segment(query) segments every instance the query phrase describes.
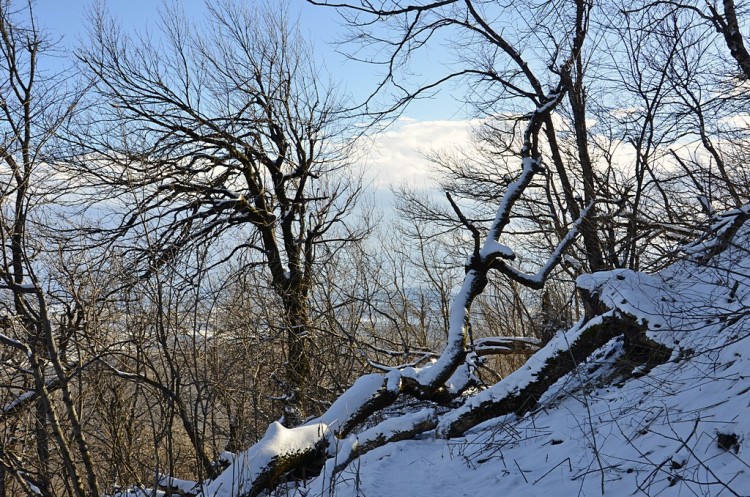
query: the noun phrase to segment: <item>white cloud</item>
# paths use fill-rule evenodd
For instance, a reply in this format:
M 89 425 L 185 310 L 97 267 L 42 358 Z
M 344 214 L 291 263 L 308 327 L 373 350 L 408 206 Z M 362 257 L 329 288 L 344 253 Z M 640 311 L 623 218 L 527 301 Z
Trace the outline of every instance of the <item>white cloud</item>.
M 388 130 L 370 135 L 361 145 L 368 177 L 372 178 L 374 188 L 379 189 L 402 184 L 429 187 L 433 177 L 430 173 L 433 165 L 424 157 L 431 152 L 469 145 L 471 136 L 472 126 L 479 123 L 475 120 L 459 120 L 419 121 L 408 118 L 401 118 Z

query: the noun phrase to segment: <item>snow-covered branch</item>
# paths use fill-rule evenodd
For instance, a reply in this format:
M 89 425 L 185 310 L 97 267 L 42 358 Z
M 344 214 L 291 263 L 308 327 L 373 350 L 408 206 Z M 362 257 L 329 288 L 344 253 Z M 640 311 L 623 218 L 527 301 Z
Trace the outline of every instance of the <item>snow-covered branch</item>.
M 279 477 L 296 468 L 322 456 L 330 438 L 329 427 L 320 423 L 311 424 L 291 429 L 284 428 L 278 421 L 269 426 L 264 437 L 248 450 L 237 456 L 233 464 L 216 479 L 205 484 L 200 495 L 204 497 L 255 497 L 278 482 Z
M 543 349 L 538 352 L 521 368 L 489 388 L 469 398 L 461 407 L 446 414 L 440 421 L 437 431 L 440 436 L 448 438 L 459 436 L 471 428 L 484 421 L 506 414 L 525 413 L 535 405 L 538 398 L 557 380 L 587 358 L 595 350 L 611 339 L 622 334 L 625 326 L 638 326 L 631 317 L 611 311 L 607 314 L 600 316 L 585 323 L 581 322 L 568 331 L 557 335 Z
M 539 339 L 528 337 L 486 337 L 475 340 L 474 345 L 474 353 L 478 356 L 513 354 L 532 354 L 539 350 L 541 343 Z
M 544 265 L 534 274 L 526 274 L 510 266 L 502 260 L 497 259 L 493 261 L 492 268 L 497 270 L 503 274 L 517 282 L 534 289 L 541 289 L 552 270 L 557 266 L 562 259 L 565 251 L 574 242 L 582 224 L 593 210 L 596 202 L 591 202 L 581 213 L 579 217 L 575 222 L 564 238 L 560 241 Z
M 446 384 L 465 362 L 470 351 L 467 342 L 470 309 L 473 302 L 485 289 L 488 273 L 499 259 L 513 259 L 513 250 L 498 241 L 510 221 L 512 209 L 541 167 L 541 157 L 537 155 L 536 137 L 542 122 L 562 99 L 565 90 L 558 88 L 530 115 L 522 155 L 522 171 L 517 180 L 510 184 L 498 207 L 493 223 L 481 248 L 476 240 L 472 255 L 467 262 L 464 281 L 451 306 L 449 318 L 449 334 L 446 346 L 437 360 L 422 367 L 406 367 L 391 370 L 385 374 L 372 374 L 361 377 L 321 416 L 300 427 L 288 430 L 274 423 L 264 438 L 249 449 L 204 490 L 203 497 L 216 496 L 256 495 L 274 484 L 279 477 L 310 458 L 324 446 L 330 447 L 335 439 L 344 439 L 358 425 L 375 412 L 391 404 L 403 393 L 424 399 L 449 398 L 459 390 L 446 388 Z M 344 452 L 336 451 L 334 462 L 327 463 L 332 474 L 370 447 L 432 428 L 435 424 L 434 413 L 429 412 L 407 417 L 385 422 L 343 443 Z M 507 339 L 503 341 L 479 341 L 479 350 L 484 353 L 505 353 L 514 350 L 531 351 L 537 344 L 527 340 Z M 580 220 L 553 253 L 549 261 L 533 281 L 542 281 L 559 261 L 565 248 L 574 240 Z M 472 230 L 477 241 L 477 232 Z

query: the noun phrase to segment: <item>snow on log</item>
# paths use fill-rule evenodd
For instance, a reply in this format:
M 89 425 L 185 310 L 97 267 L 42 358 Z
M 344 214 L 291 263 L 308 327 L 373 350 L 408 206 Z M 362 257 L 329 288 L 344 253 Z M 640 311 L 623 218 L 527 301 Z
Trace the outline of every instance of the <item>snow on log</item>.
M 387 406 L 394 402 L 399 395 L 400 385 L 400 371 L 394 370 L 385 375 L 377 374 L 368 374 L 357 379 L 354 384 L 337 399 L 322 416 L 309 423 L 323 423 L 339 438 L 346 436 L 352 429 L 374 412 Z
M 477 356 L 519 354 L 532 354 L 540 350 L 541 340 L 531 337 L 487 337 L 478 339 L 474 343 L 474 351 Z
M 437 429 L 438 435 L 447 438 L 459 436 L 478 424 L 487 420 L 506 414 L 523 414 L 533 408 L 541 395 L 560 378 L 574 369 L 579 363 L 584 361 L 590 354 L 613 338 L 627 332 L 634 335 L 638 332 L 629 329 L 640 327 L 641 332 L 645 330 L 645 326 L 639 325 L 633 317 L 613 310 L 557 335 L 521 368 L 491 387 L 468 399 L 463 406 L 448 413 L 441 419 Z
M 434 390 L 441 387 L 450 377 L 458 366 L 464 361 L 467 351 L 466 342 L 468 331 L 468 315 L 472 302 L 483 290 L 487 283 L 486 270 L 471 269 L 466 274 L 461 288 L 452 302 L 449 317 L 449 327 L 448 340 L 443 352 L 438 360 L 421 368 L 406 368 L 400 372 L 402 377 L 413 380 L 412 387 L 422 387 L 426 390 Z
M 400 378 L 399 372 L 395 370 L 385 375 L 373 374 L 362 376 L 345 392 L 334 403 L 322 416 L 299 427 L 288 429 L 277 422 L 270 425 L 264 437 L 246 451 L 235 456 L 230 466 L 214 480 L 206 483 L 200 495 L 204 497 L 253 497 L 277 484 L 286 473 L 325 458 L 325 448 L 336 444 L 336 437 L 344 437 L 358 424 L 374 412 L 391 404 L 399 396 Z
M 498 241 L 488 237 L 480 250 L 480 256 L 485 259 L 494 258 L 498 257 L 511 260 L 515 258 L 515 254 L 512 249 L 505 245 L 498 242 Z
M 329 478 L 342 470 L 354 460 L 360 456 L 376 448 L 386 444 L 411 438 L 418 434 L 434 429 L 437 425 L 437 415 L 435 409 L 428 408 L 420 411 L 385 420 L 372 428 L 363 431 L 340 442 L 334 457 L 328 460 L 325 470 L 324 477 Z
M 281 476 L 291 471 L 324 456 L 324 452 L 329 443 L 329 428 L 321 423 L 303 426 L 292 429 L 285 428 L 279 422 L 274 422 L 269 427 L 263 438 L 248 450 L 238 455 L 231 466 L 219 475 L 216 479 L 205 484 L 200 497 L 254 497 L 278 483 Z
M 164 491 L 149 488 L 145 488 L 135 486 L 125 489 L 117 490 L 111 494 L 105 494 L 105 497 L 172 497 L 167 495 Z
M 731 243 L 737 233 L 747 220 L 750 219 L 750 204 L 745 206 L 722 213 L 712 224 L 703 239 L 697 241 L 682 247 L 682 250 L 689 255 L 695 257 L 696 261 L 702 264 L 707 264 L 711 258 L 725 250 Z
M 197 482 L 175 478 L 168 475 L 161 474 L 157 474 L 157 486 L 160 488 L 165 490 L 166 495 L 192 496 L 196 495 L 199 490 L 200 485 Z

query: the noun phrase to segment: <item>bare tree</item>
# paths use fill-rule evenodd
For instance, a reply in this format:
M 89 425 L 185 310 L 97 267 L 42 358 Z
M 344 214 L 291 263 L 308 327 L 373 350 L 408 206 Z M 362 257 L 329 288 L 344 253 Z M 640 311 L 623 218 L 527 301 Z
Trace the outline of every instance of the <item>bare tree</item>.
M 506 112 L 527 125 L 519 134 L 510 129 L 507 151 L 520 141 L 522 168 L 491 179 L 471 167 L 453 168 L 460 178 L 447 193 L 449 209 L 422 204 L 411 212 L 423 224 L 461 225 L 470 235 L 464 282 L 452 302 L 446 348 L 435 362 L 426 366 L 403 365 L 389 370 L 386 375 L 363 377 L 334 403 L 330 410 L 304 427 L 341 439 L 373 413 L 404 395 L 439 404 L 449 403 L 463 368 L 476 353 L 469 345 L 475 320 L 471 311 L 486 288 L 493 269 L 525 288 L 541 289 L 577 235 L 581 233 L 580 264 L 573 268 L 574 274 L 617 267 L 641 267 L 641 256 L 669 235 L 677 239 L 695 232 L 662 222 L 658 209 L 675 199 L 657 174 L 667 155 L 663 147 L 684 136 L 683 120 L 671 127 L 663 116 L 680 104 L 677 85 L 667 72 L 690 39 L 670 27 L 670 19 L 650 19 L 648 34 L 656 38 L 628 39 L 624 51 L 633 64 L 619 73 L 631 100 L 639 105 L 635 118 L 618 122 L 611 118 L 598 128 L 627 133 L 613 135 L 612 140 L 594 136 L 591 129 L 591 84 L 598 92 L 624 88 L 614 79 L 588 80 L 591 49 L 587 42 L 594 5 L 587 2 L 501 5 L 495 2 L 449 0 L 426 2 L 311 2 L 337 7 L 356 34 L 352 39 L 375 43 L 385 56 L 386 74 L 364 109 L 369 112 L 377 97 L 396 97 L 383 114 L 400 110 L 410 101 L 453 79 L 472 78 L 481 109 Z M 528 412 L 545 389 L 608 340 L 624 334 L 629 351 L 646 346 L 645 327 L 630 316 L 608 314 L 578 325 L 570 341 L 564 336 L 549 347 L 543 364 L 531 366 L 533 378 L 511 388 L 502 383 L 468 399 L 462 406 L 438 418 L 434 412 L 399 420 L 402 431 L 388 433 L 385 424 L 362 432 L 357 445 L 339 453 L 344 462 L 330 461 L 325 466 L 335 473 L 354 458 L 377 445 L 435 428 L 440 436 L 459 436 L 475 424 L 502 414 Z M 457 34 L 456 51 L 466 50 L 458 69 L 438 79 L 407 86 L 397 77 L 409 58 L 438 38 Z M 531 223 L 542 224 L 533 212 L 544 211 L 551 226 L 532 234 L 548 237 L 551 255 L 537 261 L 537 272 L 529 275 L 515 261 L 517 253 L 499 241 L 515 228 L 510 224 L 519 207 L 525 208 Z M 240 495 L 255 495 L 274 484 L 274 476 L 316 459 L 326 444 L 339 443 L 323 436 L 304 438 L 305 444 L 268 458 L 247 479 Z M 453 193 L 463 191 L 472 196 L 471 179 L 480 178 L 479 195 L 499 197 L 499 206 L 491 216 L 470 217 Z M 618 171 L 612 143 L 626 139 L 636 152 L 634 179 Z M 263 440 L 249 450 L 246 457 L 264 455 L 280 431 L 272 426 Z M 503 25 L 503 16 L 515 8 L 524 9 L 524 30 Z M 582 293 L 588 318 L 604 312 L 595 295 Z M 657 61 L 644 62 L 640 50 L 658 54 Z M 613 223 L 600 217 L 598 211 L 621 217 Z M 534 105 L 531 113 L 519 112 L 523 102 Z M 624 38 L 639 34 L 625 26 Z M 557 110 L 565 118 L 562 123 L 552 117 Z M 229 484 L 228 473 L 215 484 Z M 614 64 L 621 62 L 620 53 L 612 53 Z M 656 350 L 662 360 L 669 356 L 668 351 Z M 384 25 L 392 37 L 382 37 Z M 610 205 L 600 210 L 595 202 Z M 556 177 L 546 181 L 541 173 Z M 554 32 L 549 19 L 556 20 Z M 466 165 L 458 161 L 445 165 Z M 598 165 L 612 166 L 602 171 Z
M 130 39 L 103 12 L 94 15 L 91 45 L 79 55 L 84 66 L 95 79 L 94 87 L 97 97 L 84 133 L 78 128 L 78 168 L 87 186 L 119 206 L 99 240 L 113 240 L 131 255 L 136 278 L 147 278 L 163 265 L 173 263 L 192 246 L 209 243 L 212 247 L 210 267 L 246 252 L 245 264 L 264 267 L 283 313 L 287 368 L 283 386 L 286 424 L 296 425 L 308 415 L 305 397 L 310 379 L 310 350 L 313 339 L 309 303 L 317 268 L 326 262 L 323 246 L 331 253 L 364 233 L 347 230 L 346 220 L 362 187 L 347 162 L 350 137 L 344 127 L 345 121 L 332 90 L 326 89 L 311 57 L 311 50 L 293 29 L 288 13 L 261 6 L 250 7 L 224 1 L 209 4 L 209 20 L 201 27 L 190 24 L 176 11 L 165 12 L 160 27 L 163 40 L 159 45 L 145 37 Z
M 28 406 L 33 405 L 29 437 L 8 437 L 7 427 L 0 442 L 0 489 L 5 496 L 9 492 L 39 493 L 47 497 L 66 489 L 71 496 L 98 495 L 99 491 L 94 464 L 82 423 L 73 380 L 84 368 L 85 358 L 74 356 L 71 338 L 82 330 L 83 310 L 70 298 L 68 312 L 58 314 L 51 307 L 58 304 L 53 293 L 54 282 L 43 260 L 43 254 L 53 249 L 44 243 L 54 241 L 45 238 L 39 222 L 44 223 L 45 207 L 66 192 L 55 180 L 50 164 L 55 161 L 54 145 L 58 130 L 71 115 L 76 103 L 75 94 L 63 76 L 51 78 L 43 72 L 42 59 L 52 48 L 37 25 L 31 2 L 3 1 L 0 6 L 0 131 L 2 135 L 0 189 L 0 341 L 7 349 L 7 360 L 2 367 L 3 378 L 9 383 L 3 394 L 2 423 L 17 427 Z M 23 444 L 33 444 L 36 457 L 27 460 L 28 447 Z
M 278 426 L 272 425 L 262 440 L 248 450 L 246 454 L 235 462 L 236 467 L 244 467 L 252 459 L 255 463 L 249 473 L 230 468 L 204 490 L 204 494 L 222 487 L 237 488 L 238 495 L 257 495 L 276 484 L 284 474 L 316 461 L 333 442 L 330 438 L 343 439 L 356 427 L 374 413 L 390 405 L 403 395 L 448 406 L 460 392 L 471 374 L 463 367 L 482 351 L 473 351 L 468 347 L 471 330 L 471 308 L 488 284 L 490 273 L 494 270 L 530 287 L 539 288 L 562 258 L 564 250 L 572 244 L 585 218 L 579 218 L 539 271 L 533 274 L 524 273 L 505 262 L 515 257 L 514 251 L 499 241 L 511 219 L 511 211 L 536 175 L 542 171 L 541 132 L 544 124 L 566 95 L 565 75 L 529 115 L 520 155 L 522 167 L 519 176 L 509 184 L 485 238 L 453 203 L 456 213 L 472 235 L 473 248 L 467 260 L 464 281 L 451 303 L 447 343 L 441 355 L 433 362 L 423 367 L 406 365 L 391 369 L 384 375 L 365 375 L 338 398 L 325 414 L 296 429 L 301 436 L 287 435 Z M 522 412 L 531 407 L 539 389 L 545 388 L 570 369 L 577 359 L 550 362 L 550 368 L 515 394 L 492 399 L 488 402 L 468 402 L 458 417 L 447 416 L 438 424 L 434 409 L 398 422 L 399 429 L 394 431 L 382 426 L 366 431 L 355 450 L 349 451 L 347 442 L 341 445 L 343 452 L 332 457 L 326 467 L 335 472 L 355 457 L 377 446 L 435 428 L 442 434 L 449 436 L 460 434 L 477 423 L 499 414 L 510 412 Z M 578 338 L 560 357 L 578 357 L 591 352 L 603 340 L 608 340 L 610 336 L 593 329 Z M 505 350 L 525 341 L 510 339 L 500 339 L 488 344 L 488 349 Z M 575 56 L 566 60 L 559 70 L 563 73 L 570 72 Z M 277 436 L 289 441 L 281 451 L 275 450 Z M 581 211 L 583 217 L 593 209 L 590 205 Z M 612 325 L 611 332 L 619 329 Z
M 441 175 L 440 184 L 480 230 L 491 218 L 481 204 L 489 198 L 497 199 L 514 176 L 508 151 L 518 147 L 521 133 L 517 127 L 523 101 L 537 102 L 546 82 L 556 77 L 555 64 L 568 45 L 579 47 L 565 84 L 567 96 L 555 119 L 543 124 L 545 177 L 537 179 L 514 215 L 516 234 L 539 241 L 549 250 L 564 235 L 582 207 L 594 199 L 601 202 L 583 225 L 579 249 L 570 253 L 578 262 L 570 275 L 616 267 L 645 268 L 665 263 L 674 257 L 674 247 L 696 235 L 695 198 L 686 203 L 690 174 L 709 178 L 718 205 L 722 205 L 725 192 L 735 207 L 743 202 L 738 179 L 742 161 L 728 163 L 730 147 L 716 146 L 730 135 L 722 121 L 741 111 L 731 76 L 710 30 L 729 33 L 736 11 L 732 3 L 699 5 L 688 2 L 647 2 L 648 8 L 615 2 L 595 6 L 589 2 L 502 3 L 474 1 L 355 3 L 315 1 L 311 3 L 336 6 L 352 32 L 352 56 L 388 68 L 364 110 L 369 111 L 378 99 L 393 99 L 385 112 L 397 110 L 453 79 L 468 83 L 467 99 L 484 118 L 475 146 L 460 153 L 442 153 L 434 158 Z M 452 56 L 444 74 L 434 80 L 405 77 L 411 59 L 444 41 Z M 447 205 L 420 205 L 411 198 L 422 219 L 459 229 L 462 224 Z M 696 136 L 702 166 L 686 154 L 685 141 Z M 670 176 L 676 159 L 690 165 L 691 172 Z M 359 42 L 364 39 L 380 49 L 370 52 Z M 586 41 L 585 31 L 594 30 L 595 44 Z M 379 30 L 386 27 L 393 38 L 384 38 Z M 742 39 L 736 39 L 731 46 L 740 47 Z

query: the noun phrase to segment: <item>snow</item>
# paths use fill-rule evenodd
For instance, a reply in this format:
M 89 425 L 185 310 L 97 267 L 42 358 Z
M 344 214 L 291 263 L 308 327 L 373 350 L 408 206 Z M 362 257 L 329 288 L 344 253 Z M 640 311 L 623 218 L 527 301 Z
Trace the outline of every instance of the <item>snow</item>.
M 160 487 L 169 487 L 180 492 L 185 493 L 191 493 L 195 492 L 199 484 L 193 481 L 184 480 L 172 477 L 166 475 L 158 474 L 157 479 Z
M 509 214 L 512 207 L 515 202 L 521 195 L 526 185 L 529 183 L 536 172 L 539 164 L 538 160 L 530 157 L 524 157 L 522 161 L 522 171 L 518 179 L 509 184 L 497 209 L 495 217 L 487 236 L 487 240 L 498 240 L 510 218 Z
M 111 497 L 166 497 L 165 492 L 161 491 L 137 487 L 133 487 L 125 490 L 119 490 L 112 494 Z
M 478 384 L 477 378 L 475 377 L 474 372 L 476 370 L 478 357 L 473 352 L 468 354 L 467 359 L 459 366 L 446 383 L 448 390 L 452 394 L 457 394 L 461 392 L 473 383 Z
M 604 305 L 610 308 L 617 308 L 630 315 L 636 317 L 639 323 L 661 326 L 665 325 L 667 305 L 673 306 L 677 298 L 682 296 L 671 290 L 668 284 L 664 283 L 660 277 L 635 272 L 630 270 L 621 269 L 612 271 L 579 276 L 577 283 L 577 287 L 597 294 Z
M 44 494 L 40 488 L 32 482 L 33 480 L 25 473 L 21 471 L 20 475 L 27 486 L 30 493 L 34 495 L 43 496 Z
M 463 406 L 448 413 L 441 420 L 437 430 L 439 435 L 444 435 L 452 423 L 459 419 L 469 411 L 487 402 L 501 399 L 522 389 L 535 379 L 536 375 L 544 368 L 548 359 L 552 358 L 561 351 L 568 350 L 569 344 L 575 341 L 578 336 L 588 328 L 602 322 L 603 316 L 598 316 L 584 325 L 580 322 L 568 331 L 563 333 L 558 333 L 548 344 L 535 354 L 520 368 L 494 385 L 467 399 Z
M 338 430 L 339 425 L 347 420 L 363 406 L 367 400 L 371 398 L 380 390 L 384 388 L 393 392 L 398 391 L 400 380 L 399 372 L 394 370 L 386 375 L 374 374 L 365 375 L 357 379 L 353 385 L 337 399 L 325 413 L 319 418 L 312 421 L 310 423 L 324 424 L 334 431 Z
M 330 489 L 328 472 L 295 489 L 287 489 L 291 495 L 379 496 L 410 497 L 497 495 L 512 497 L 660 495 L 665 496 L 750 496 L 750 312 L 750 255 L 747 229 L 734 238 L 739 247 L 724 251 L 704 266 L 689 258 L 659 273 L 649 275 L 624 269 L 580 277 L 577 284 L 598 296 L 613 312 L 630 314 L 647 327 L 649 337 L 674 349 L 672 359 L 658 366 L 630 365 L 640 374 L 628 374 L 622 337 L 614 338 L 571 373 L 558 380 L 540 399 L 536 409 L 520 418 L 513 414 L 486 421 L 458 439 L 443 439 L 433 434 L 382 446 L 362 456 L 337 475 Z M 465 406 L 442 415 L 440 427 L 483 398 L 501 396 L 527 383 L 545 362 L 587 328 L 602 321 L 602 316 L 559 334 L 522 368 L 491 388 L 467 399 Z M 351 438 L 344 442 L 352 444 L 361 439 Z
M 319 495 L 326 495 L 331 494 L 338 480 L 339 466 L 343 466 L 358 453 L 364 453 L 367 449 L 368 445 L 379 440 L 392 439 L 400 434 L 407 433 L 415 426 L 424 423 L 434 422 L 436 415 L 435 409 L 427 408 L 416 412 L 384 420 L 377 425 L 358 434 L 351 436 L 344 440 L 338 441 L 334 449 L 335 456 L 328 460 L 320 475 L 315 479 L 315 483 L 309 489 Z M 317 484 L 323 485 L 319 488 L 315 488 Z
M 8 403 L 0 409 L 0 413 L 9 413 L 14 410 L 20 405 L 37 394 L 35 391 L 30 390 L 25 392 L 21 394 L 12 401 Z
M 484 243 L 480 251 L 480 256 L 484 259 L 493 256 L 507 259 L 511 259 L 515 258 L 515 254 L 511 248 L 493 239 L 488 238 Z
M 221 451 L 218 456 L 217 461 L 224 464 L 232 464 L 237 456 L 233 453 L 228 451 Z
M 602 480 L 606 495 L 748 495 L 750 476 L 748 461 L 750 422 L 747 417 L 748 397 L 742 393 L 749 383 L 736 380 L 740 370 L 748 371 L 745 361 L 717 377 L 706 376 L 707 371 L 694 365 L 669 363 L 638 379 L 633 379 L 620 386 L 602 386 L 588 390 L 581 387 L 584 379 L 595 380 L 599 378 L 573 375 L 562 380 L 543 399 L 540 410 L 520 420 L 512 416 L 486 423 L 482 429 L 460 439 L 444 440 L 433 438 L 395 443 L 372 451 L 338 476 L 334 495 L 340 497 L 366 495 L 411 496 L 472 495 L 502 495 L 507 497 L 601 495 Z M 741 441 L 738 454 L 718 448 L 715 440 L 719 432 L 738 433 Z M 310 482 L 307 488 L 315 490 L 321 481 Z M 750 344 L 743 343 L 742 349 L 750 351 Z M 725 485 L 738 493 L 729 493 Z
M 311 449 L 317 445 L 321 438 L 326 438 L 329 432 L 328 427 L 321 423 L 313 424 L 292 429 L 285 428 L 279 422 L 275 422 L 270 425 L 262 439 L 248 450 L 238 455 L 232 465 L 218 476 L 215 480 L 205 483 L 200 497 L 233 497 L 248 492 L 253 481 L 263 472 L 277 455 L 299 453 Z
M 19 341 L 12 338 L 4 334 L 0 334 L 0 343 L 2 343 L 6 346 L 14 347 L 24 352 L 27 357 L 31 357 L 32 352 L 27 346 Z
M 720 241 L 720 237 L 730 229 L 739 216 L 746 217 L 750 214 L 750 204 L 743 207 L 724 212 L 718 216 L 712 216 L 712 222 L 709 231 L 714 235 L 705 240 L 699 240 L 682 248 L 684 252 L 690 255 L 699 255 L 713 249 Z
M 437 379 L 454 360 L 456 356 L 463 353 L 465 338 L 464 328 L 465 324 L 466 310 L 471 289 L 479 275 L 474 269 L 467 273 L 461 288 L 454 298 L 450 308 L 449 321 L 449 334 L 447 343 L 444 351 L 436 361 L 428 364 L 421 368 L 404 368 L 400 373 L 402 377 L 415 379 L 423 385 L 433 384 Z

